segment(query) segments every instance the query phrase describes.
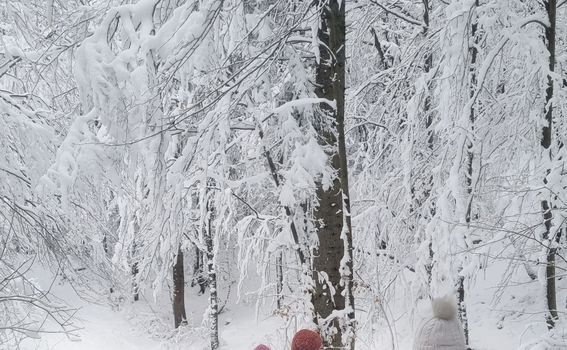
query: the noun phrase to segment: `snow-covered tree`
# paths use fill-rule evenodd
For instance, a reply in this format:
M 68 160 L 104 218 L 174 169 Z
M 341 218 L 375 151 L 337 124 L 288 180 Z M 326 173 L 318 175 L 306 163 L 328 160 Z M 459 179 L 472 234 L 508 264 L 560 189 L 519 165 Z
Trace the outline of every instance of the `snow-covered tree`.
M 0 262 L 1 289 L 0 296 L 0 343 L 2 347 L 16 348 L 25 337 L 39 337 L 42 332 L 72 332 L 76 329 L 72 322 L 74 311 L 51 294 L 49 286 L 37 282 L 30 276 L 32 271 L 53 265 L 52 273 L 73 279 L 79 277 L 74 272 L 83 265 L 81 248 L 72 242 L 71 226 L 65 214 L 45 204 L 59 201 L 58 197 L 44 197 L 37 187 L 54 158 L 56 149 L 69 122 L 68 115 L 78 108 L 76 86 L 72 77 L 73 54 L 78 45 L 88 34 L 87 29 L 97 6 L 83 6 L 77 1 L 46 2 L 40 1 L 2 2 L 0 8 L 0 124 L 2 131 L 0 138 L 0 238 L 1 245 Z

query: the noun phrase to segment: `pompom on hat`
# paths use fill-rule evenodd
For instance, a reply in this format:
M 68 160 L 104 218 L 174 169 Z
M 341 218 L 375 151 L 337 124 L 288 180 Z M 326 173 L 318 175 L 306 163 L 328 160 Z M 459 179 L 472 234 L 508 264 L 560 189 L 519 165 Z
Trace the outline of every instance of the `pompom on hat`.
M 463 329 L 457 318 L 457 310 L 455 298 L 451 296 L 447 296 L 432 300 L 433 318 L 427 321 L 421 328 L 416 335 L 413 350 L 436 350 L 440 349 L 447 350 L 466 350 L 465 339 Z
M 262 344 L 257 345 L 254 349 L 255 350 L 271 350 L 269 346 Z
M 322 346 L 322 341 L 320 336 L 317 332 L 310 330 L 306 329 L 302 329 L 297 332 L 292 339 L 291 350 L 320 350 Z

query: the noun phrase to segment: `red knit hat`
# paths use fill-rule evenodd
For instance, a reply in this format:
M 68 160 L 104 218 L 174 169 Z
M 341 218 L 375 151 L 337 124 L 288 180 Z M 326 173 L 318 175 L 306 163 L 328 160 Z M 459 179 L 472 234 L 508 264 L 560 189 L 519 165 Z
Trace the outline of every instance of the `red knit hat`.
M 268 346 L 263 344 L 261 344 L 257 345 L 254 349 L 255 350 L 271 350 Z
M 320 335 L 312 330 L 302 329 L 296 333 L 292 339 L 291 350 L 320 350 L 322 346 L 322 341 Z

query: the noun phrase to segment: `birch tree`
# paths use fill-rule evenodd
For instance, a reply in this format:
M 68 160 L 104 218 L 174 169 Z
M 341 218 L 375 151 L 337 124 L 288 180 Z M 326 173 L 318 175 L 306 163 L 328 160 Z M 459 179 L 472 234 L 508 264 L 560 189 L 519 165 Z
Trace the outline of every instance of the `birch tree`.
M 544 164 L 548 162 L 552 163 L 555 155 L 553 154 L 552 143 L 556 143 L 553 139 L 553 115 L 554 81 L 551 75 L 555 72 L 556 50 L 557 3 L 555 0 L 543 1 L 548 21 L 545 27 L 545 34 L 544 38 L 546 47 L 549 53 L 549 60 L 547 79 L 547 86 L 545 90 L 544 121 L 541 131 L 541 145 L 543 149 Z M 560 241 L 563 229 L 561 224 L 553 226 L 553 216 L 552 209 L 554 205 L 551 198 L 544 198 L 541 202 L 544 230 L 542 238 L 547 246 L 546 259 L 546 284 L 546 299 L 548 314 L 545 319 L 549 329 L 553 328 L 558 317 L 557 311 L 556 288 L 555 282 L 556 278 L 555 258 L 557 251 L 557 247 Z M 548 168 L 546 171 L 546 176 L 543 180 L 544 185 L 548 184 L 547 176 L 552 170 Z

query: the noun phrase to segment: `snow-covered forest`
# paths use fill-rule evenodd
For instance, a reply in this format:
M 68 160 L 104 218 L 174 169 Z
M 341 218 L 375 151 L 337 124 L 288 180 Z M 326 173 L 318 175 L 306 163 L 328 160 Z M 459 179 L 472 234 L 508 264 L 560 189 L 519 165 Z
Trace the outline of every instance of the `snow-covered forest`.
M 263 342 L 275 350 L 289 349 L 291 337 L 301 327 L 319 331 L 326 349 L 411 349 L 419 324 L 431 317 L 430 298 L 453 294 L 458 301 L 458 316 L 470 350 L 567 350 L 567 92 L 567 0 L 0 0 L 0 349 L 251 349 Z

